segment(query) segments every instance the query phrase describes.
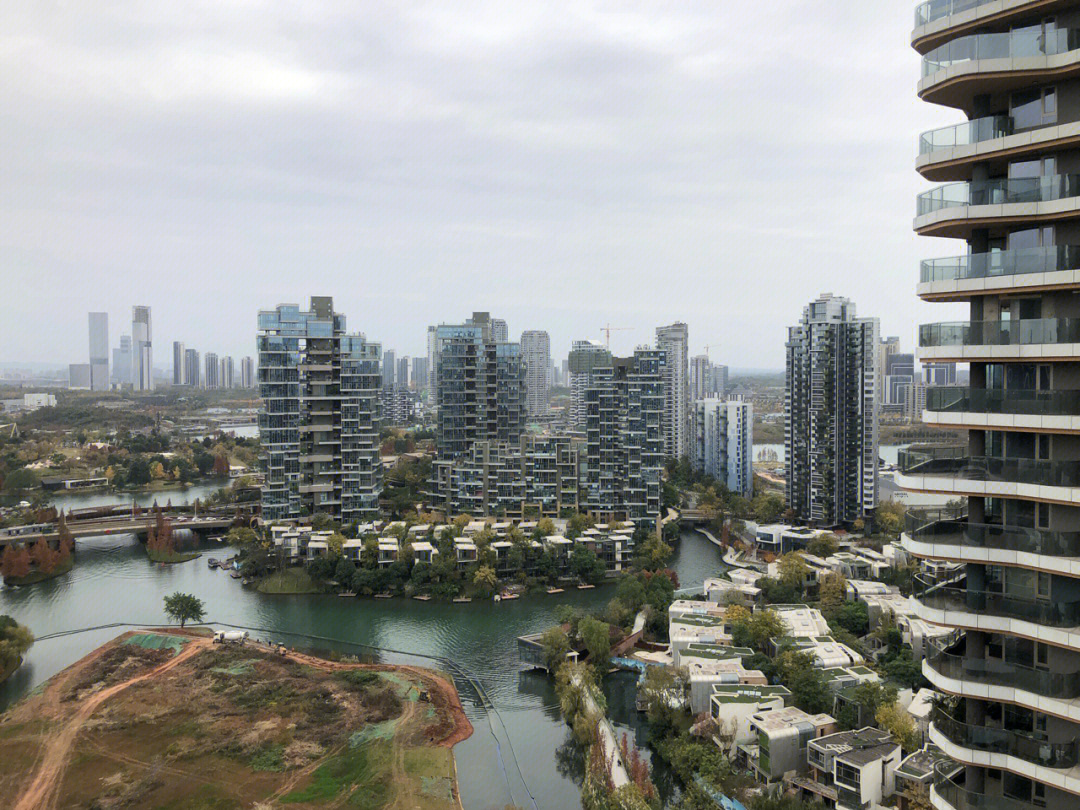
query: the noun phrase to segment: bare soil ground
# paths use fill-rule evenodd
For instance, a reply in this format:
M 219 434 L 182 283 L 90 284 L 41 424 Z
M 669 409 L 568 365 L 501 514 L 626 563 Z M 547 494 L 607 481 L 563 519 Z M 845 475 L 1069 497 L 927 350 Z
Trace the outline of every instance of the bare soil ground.
M 147 808 L 162 810 L 228 810 L 232 808 L 322 808 L 355 807 L 370 810 L 454 810 L 460 808 L 451 747 L 472 733 L 452 684 L 436 673 L 419 668 L 329 662 L 296 653 L 282 658 L 262 645 L 220 646 L 195 633 L 177 633 L 186 641 L 179 652 L 122 643 L 137 635 L 130 633 L 92 653 L 52 679 L 43 690 L 0 716 L 0 797 L 10 797 L 12 810 Z

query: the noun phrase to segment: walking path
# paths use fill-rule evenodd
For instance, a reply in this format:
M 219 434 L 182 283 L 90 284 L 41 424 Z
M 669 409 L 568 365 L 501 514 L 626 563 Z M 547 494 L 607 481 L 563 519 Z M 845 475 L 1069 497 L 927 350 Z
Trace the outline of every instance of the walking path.
M 612 783 L 616 789 L 623 787 L 631 782 L 629 775 L 620 753 L 613 728 L 608 718 L 598 707 L 590 691 L 582 684 L 579 676 L 575 673 L 573 681 L 576 687 L 582 690 L 583 701 L 586 714 L 597 719 L 599 737 L 606 761 L 610 763 L 610 774 Z

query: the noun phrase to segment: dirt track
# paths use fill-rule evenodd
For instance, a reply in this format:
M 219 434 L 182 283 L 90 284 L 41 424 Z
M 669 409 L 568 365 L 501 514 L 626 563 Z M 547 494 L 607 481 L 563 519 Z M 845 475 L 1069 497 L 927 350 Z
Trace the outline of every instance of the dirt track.
M 191 658 L 208 645 L 209 641 L 203 638 L 192 638 L 182 651 L 164 664 L 122 683 L 106 688 L 86 699 L 72 718 L 61 728 L 51 733 L 46 740 L 43 754 L 37 765 L 37 771 L 32 781 L 14 806 L 13 810 L 51 810 L 56 806 L 59 790 L 67 765 L 71 749 L 80 730 L 97 708 L 105 701 L 134 684 L 156 676 Z

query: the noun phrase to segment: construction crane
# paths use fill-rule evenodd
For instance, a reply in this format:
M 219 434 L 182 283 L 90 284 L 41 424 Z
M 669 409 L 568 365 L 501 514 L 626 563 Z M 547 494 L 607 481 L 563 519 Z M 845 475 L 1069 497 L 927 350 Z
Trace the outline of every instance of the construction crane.
M 612 331 L 628 331 L 633 329 L 630 327 L 612 327 L 609 322 L 605 327 L 601 327 L 600 331 L 605 333 L 606 337 L 606 348 L 610 349 L 610 335 Z

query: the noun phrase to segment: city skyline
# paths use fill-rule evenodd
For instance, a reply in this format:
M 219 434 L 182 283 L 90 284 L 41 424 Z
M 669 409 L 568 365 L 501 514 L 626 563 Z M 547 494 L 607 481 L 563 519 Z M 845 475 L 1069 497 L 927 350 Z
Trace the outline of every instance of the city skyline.
M 755 29 L 751 11 L 702 5 L 601 15 L 573 5 L 521 14 L 502 8 L 416 11 L 356 8 L 328 18 L 268 5 L 255 26 L 223 9 L 209 8 L 192 28 L 119 10 L 105 20 L 81 6 L 44 13 L 30 8 L 4 28 L 37 46 L 0 55 L 12 79 L 0 91 L 6 108 L 19 110 L 18 124 L 0 136 L 8 166 L 0 253 L 25 294 L 0 303 L 0 361 L 63 364 L 85 360 L 63 333 L 32 334 L 27 300 L 47 298 L 60 321 L 83 322 L 87 310 L 108 312 L 113 325 L 130 320 L 110 290 L 153 307 L 159 345 L 193 338 L 235 357 L 254 352 L 247 326 L 266 302 L 301 303 L 311 286 L 335 291 L 339 305 L 385 344 L 410 357 L 423 355 L 426 326 L 475 307 L 502 314 L 513 337 L 530 328 L 549 331 L 553 356 L 564 357 L 574 339 L 600 339 L 604 322 L 634 329 L 612 335 L 612 350 L 623 356 L 649 340 L 656 323 L 688 322 L 693 355 L 708 344 L 747 367 L 781 369 L 785 326 L 798 316 L 802 303 L 826 289 L 852 298 L 910 346 L 918 323 L 938 316 L 905 294 L 925 256 L 947 255 L 947 244 L 919 246 L 901 223 L 914 216 L 913 197 L 928 186 L 904 167 L 921 131 L 954 122 L 947 111 L 919 104 L 909 91 L 919 60 L 901 38 L 880 35 L 911 26 L 911 8 L 835 7 L 788 15 L 779 1 L 775 12 L 789 23 L 781 34 Z M 322 40 L 344 41 L 375 25 L 394 30 L 393 48 L 359 58 L 313 46 Z M 101 150 L 70 153 L 45 133 L 58 126 L 85 133 Z M 770 55 L 809 40 L 820 43 L 797 70 Z M 86 50 L 70 33 L 91 27 L 108 35 L 114 50 Z M 310 26 L 310 36 L 279 50 L 283 18 Z M 472 273 L 487 277 L 486 300 L 475 300 L 457 280 Z M 157 156 L 164 174 L 150 180 L 130 167 Z M 265 136 L 253 150 L 233 120 L 258 127 Z M 759 79 L 760 99 L 745 99 L 745 72 Z M 211 40 L 224 63 L 215 68 L 197 41 Z M 152 26 L 163 59 L 138 44 Z M 400 110 L 369 87 L 416 101 Z M 99 94 L 116 88 L 109 116 L 100 115 Z M 103 208 L 79 191 L 90 186 L 113 202 Z M 176 75 L 174 64 L 188 64 L 209 82 Z M 852 160 L 892 170 L 845 173 Z M 873 69 L 850 71 L 851 61 L 862 56 Z M 588 88 L 581 99 L 561 92 L 569 85 Z M 351 282 L 357 267 L 366 268 L 363 289 Z M 717 318 L 712 300 L 734 302 Z M 880 100 L 874 106 L 854 102 L 866 94 Z M 237 176 L 209 168 L 235 165 Z M 566 15 L 582 24 L 553 25 Z M 798 108 L 800 126 L 785 125 Z

